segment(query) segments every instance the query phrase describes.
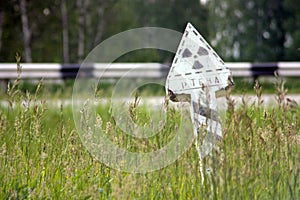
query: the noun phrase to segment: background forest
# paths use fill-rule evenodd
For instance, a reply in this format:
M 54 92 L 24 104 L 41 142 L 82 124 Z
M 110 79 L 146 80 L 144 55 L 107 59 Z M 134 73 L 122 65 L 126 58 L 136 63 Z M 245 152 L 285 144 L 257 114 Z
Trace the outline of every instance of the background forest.
M 183 32 L 186 22 L 190 21 L 211 44 L 225 61 L 248 61 L 252 62 L 267 61 L 294 61 L 300 59 L 300 15 L 298 11 L 299 0 L 224 0 L 220 1 L 214 0 L 102 0 L 11 0 L 1 1 L 0 8 L 0 62 L 14 62 L 16 51 L 22 55 L 22 62 L 41 62 L 80 63 L 91 50 L 102 41 L 120 32 L 137 27 L 154 26 L 172 29 Z M 156 50 L 141 50 L 131 55 L 120 59 L 120 61 L 155 62 L 167 62 L 171 56 Z

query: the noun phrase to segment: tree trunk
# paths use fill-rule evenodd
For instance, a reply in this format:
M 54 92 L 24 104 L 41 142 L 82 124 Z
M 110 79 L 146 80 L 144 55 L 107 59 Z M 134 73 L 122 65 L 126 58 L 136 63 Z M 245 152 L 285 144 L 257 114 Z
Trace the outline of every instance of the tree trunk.
M 85 12 L 86 12 L 84 0 L 77 0 L 77 6 L 79 14 L 78 19 L 78 62 L 81 63 L 83 61 L 85 44 Z
M 98 7 L 97 9 L 98 19 L 97 30 L 96 35 L 94 41 L 94 46 L 95 46 L 99 44 L 101 40 L 103 35 L 104 25 L 104 10 L 102 1 L 99 1 Z
M 26 0 L 20 0 L 21 19 L 22 21 L 23 39 L 24 43 L 25 55 L 25 61 L 28 62 L 32 62 L 31 51 L 30 43 L 31 41 L 31 32 L 29 26 L 27 13 L 26 6 Z
M 3 22 L 4 12 L 1 6 L 0 11 L 0 53 L 1 51 L 2 44 L 2 40 L 3 26 Z
M 92 22 L 93 20 L 92 21 L 93 15 L 93 13 L 90 9 L 85 15 L 85 23 L 86 37 L 90 39 L 87 40 L 86 43 L 86 49 L 85 47 L 86 52 L 89 52 L 93 47 L 93 40 L 89 38 L 94 38 L 93 37 L 94 33 L 93 35 L 94 30 Z M 94 3 L 89 0 L 85 0 L 86 8 L 90 8 L 94 9 Z
M 61 9 L 63 32 L 63 57 L 64 63 L 70 63 L 69 54 L 69 43 L 68 26 L 68 18 L 67 13 L 66 2 L 65 0 L 61 0 Z
M 3 29 L 4 11 L 1 5 L 0 10 L 0 51 L 1 53 L 2 41 L 2 37 Z

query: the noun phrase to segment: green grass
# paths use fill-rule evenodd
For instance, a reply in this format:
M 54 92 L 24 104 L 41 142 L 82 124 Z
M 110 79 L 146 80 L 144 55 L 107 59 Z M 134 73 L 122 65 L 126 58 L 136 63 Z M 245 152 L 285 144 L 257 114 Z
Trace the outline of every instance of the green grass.
M 235 87 L 233 93 L 234 94 L 255 94 L 255 90 L 253 90 L 255 82 L 254 79 L 250 78 L 234 78 L 235 83 Z M 276 87 L 273 85 L 277 83 L 276 77 L 261 77 L 258 79 L 262 87 L 263 93 L 266 94 L 274 94 L 276 91 Z M 285 85 L 285 86 L 290 94 L 299 94 L 300 92 L 300 82 L 299 78 L 294 78 L 290 77 L 284 79 Z
M 143 174 L 129 174 L 112 169 L 96 161 L 83 146 L 74 125 L 71 107 L 55 107 L 51 106 L 39 96 L 40 86 L 36 86 L 32 93 L 24 93 L 19 90 L 18 79 L 10 86 L 6 96 L 6 101 L 11 103 L 7 106 L 1 106 L 0 111 L 0 195 L 1 199 L 68 199 L 214 199 L 297 199 L 300 195 L 300 111 L 298 105 L 285 98 L 286 92 L 283 84 L 279 79 L 274 90 L 278 97 L 278 104 L 270 108 L 260 106 L 261 94 L 261 88 L 257 83 L 254 88 L 259 103 L 248 106 L 246 101 L 242 106 L 236 107 L 229 96 L 227 96 L 229 107 L 222 119 L 224 138 L 218 143 L 219 149 L 213 152 L 213 156 L 205 159 L 204 164 L 212 167 L 212 175 L 205 175 L 205 180 L 202 185 L 199 170 L 198 155 L 193 145 L 180 159 L 165 168 L 154 172 Z M 172 137 L 172 133 L 180 122 L 178 119 L 180 115 L 177 110 L 169 108 L 167 115 L 168 119 L 163 132 L 149 139 L 136 139 L 122 133 L 115 125 L 114 119 L 110 116 L 109 105 L 98 105 L 97 112 L 101 115 L 102 127 L 112 139 L 116 138 L 120 146 L 132 151 L 145 151 L 164 146 Z M 144 107 L 133 103 L 128 109 L 128 113 L 137 123 L 148 124 L 147 115 Z
M 73 79 L 67 79 L 58 84 L 54 82 L 50 83 L 45 83 L 41 89 L 38 95 L 39 98 L 46 99 L 71 98 L 74 81 Z M 253 90 L 255 82 L 252 78 L 234 78 L 235 83 L 235 87 L 232 94 L 234 95 L 239 94 L 255 94 L 255 90 Z M 165 90 L 163 86 L 156 84 L 149 84 L 141 87 L 137 89 L 138 93 L 142 96 L 165 96 Z M 276 78 L 274 77 L 265 78 L 261 77 L 259 81 L 262 85 L 262 89 L 264 94 L 274 94 L 276 91 L 276 87 L 273 85 L 276 84 Z M 285 86 L 288 90 L 289 94 L 300 94 L 300 82 L 299 78 L 284 78 Z M 113 90 L 114 90 L 115 82 L 111 81 L 104 81 L 98 86 L 99 90 L 99 94 L 104 98 L 111 97 Z M 21 92 L 25 94 L 27 92 L 31 93 L 35 93 L 37 83 L 31 82 L 33 81 L 24 80 L 19 83 L 18 87 Z M 0 98 L 8 98 L 3 92 L 0 94 Z

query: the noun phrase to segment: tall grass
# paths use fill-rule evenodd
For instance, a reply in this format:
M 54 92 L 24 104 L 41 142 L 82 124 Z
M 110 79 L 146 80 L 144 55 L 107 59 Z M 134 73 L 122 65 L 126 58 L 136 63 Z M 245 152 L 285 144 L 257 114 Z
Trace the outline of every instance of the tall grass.
M 296 102 L 286 98 L 286 90 L 283 83 L 279 78 L 275 86 L 277 97 L 277 105 L 267 108 L 262 106 L 262 89 L 257 82 L 253 88 L 257 96 L 257 101 L 249 105 L 245 99 L 241 106 L 236 106 L 230 95 L 227 94 L 228 108 L 222 120 L 224 137 L 218 144 L 219 148 L 215 151 L 211 157 L 206 158 L 204 165 L 208 165 L 213 168 L 210 174 L 206 174 L 204 183 L 202 185 L 199 170 L 198 156 L 194 146 L 187 151 L 180 159 L 165 168 L 154 172 L 143 174 L 130 174 L 117 171 L 97 162 L 84 148 L 79 138 L 73 122 L 71 107 L 67 106 L 53 107 L 44 100 L 37 97 L 42 86 L 42 82 L 37 85 L 34 93 L 23 93 L 18 89 L 19 77 L 13 84 L 9 85 L 6 99 L 1 100 L 10 103 L 1 106 L 0 113 L 0 195 L 1 199 L 51 198 L 56 199 L 172 199 L 297 199 L 300 195 L 300 119 L 300 111 Z M 168 118 L 164 130 L 156 136 L 148 140 L 136 139 L 125 134 L 116 127 L 114 120 L 109 112 L 109 105 L 99 105 L 97 112 L 102 116 L 99 122 L 109 137 L 124 148 L 133 151 L 148 151 L 163 147 L 172 137 L 172 132 L 180 122 L 180 113 L 170 107 L 167 114 Z M 149 120 L 145 108 L 134 101 L 128 109 L 128 114 L 138 123 L 146 124 Z

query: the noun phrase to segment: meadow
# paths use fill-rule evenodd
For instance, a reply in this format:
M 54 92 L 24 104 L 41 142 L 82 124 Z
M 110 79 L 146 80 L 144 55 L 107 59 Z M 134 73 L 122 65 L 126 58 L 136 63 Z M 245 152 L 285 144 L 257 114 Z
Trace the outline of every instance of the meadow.
M 204 159 L 204 166 L 209 166 L 213 169 L 210 174 L 206 174 L 202 185 L 199 170 L 199 159 L 194 145 L 179 159 L 172 164 L 160 170 L 143 174 L 127 173 L 115 170 L 95 160 L 83 146 L 74 125 L 71 105 L 53 106 L 40 94 L 44 87 L 41 81 L 29 92 L 20 89 L 20 79 L 10 84 L 5 94 L 1 96 L 1 101 L 7 104 L 0 104 L 0 199 L 154 199 L 298 199 L 300 195 L 300 109 L 296 102 L 286 97 L 287 91 L 282 80 L 278 79 L 273 87 L 276 94 L 277 104 L 270 107 L 262 107 L 262 87 L 256 82 L 253 91 L 257 98 L 254 104 L 250 104 L 245 100 L 242 105 L 237 106 L 228 93 L 226 97 L 228 108 L 221 116 L 224 138 L 218 142 L 218 150 L 214 150 L 212 156 Z M 180 121 L 180 113 L 174 108 L 168 108 L 166 127 L 161 133 L 149 139 L 141 139 L 137 140 L 119 131 L 109 111 L 110 104 L 101 104 L 96 108 L 101 117 L 101 126 L 104 132 L 112 138 L 118 138 L 119 145 L 131 151 L 147 151 L 167 144 Z M 147 124 L 147 114 L 143 107 L 134 102 L 128 109 L 128 114 L 139 123 Z

